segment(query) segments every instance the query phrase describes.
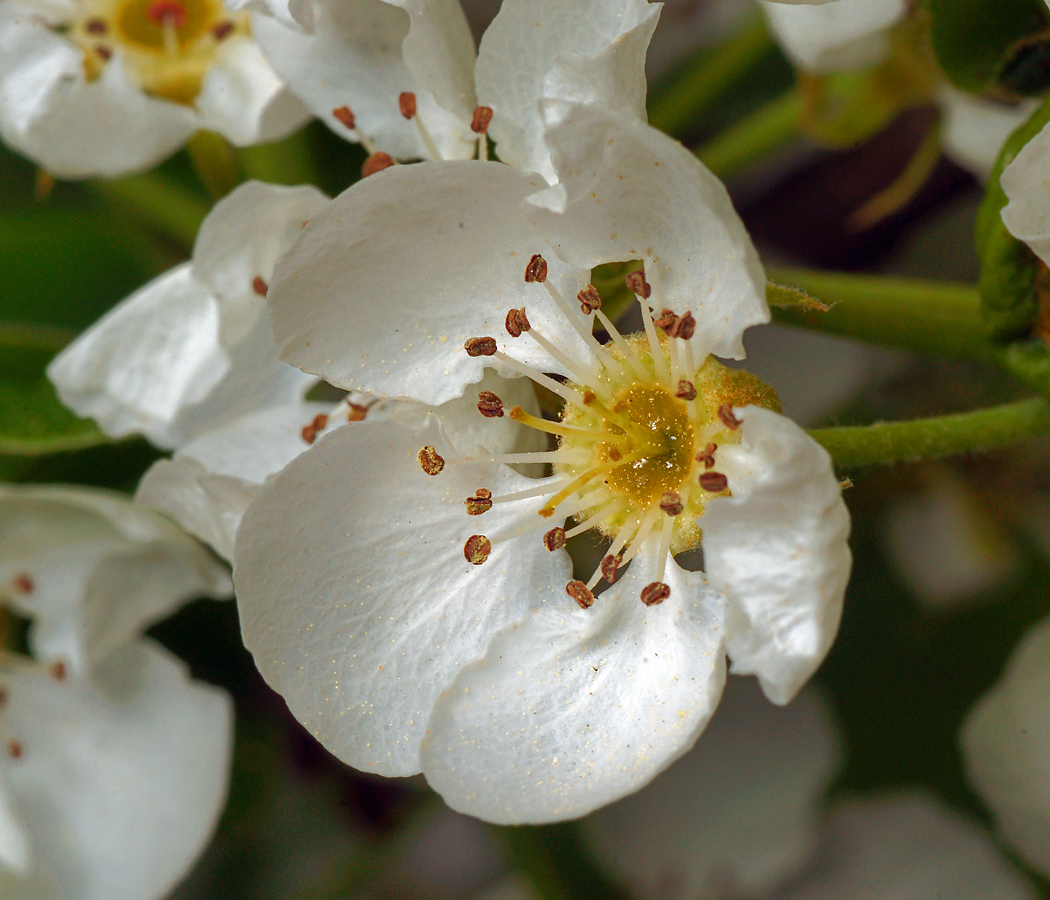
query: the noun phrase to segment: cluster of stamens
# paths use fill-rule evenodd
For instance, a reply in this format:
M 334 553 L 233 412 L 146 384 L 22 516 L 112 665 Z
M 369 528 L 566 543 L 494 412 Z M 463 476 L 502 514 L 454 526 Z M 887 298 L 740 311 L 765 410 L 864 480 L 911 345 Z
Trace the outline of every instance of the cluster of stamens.
M 358 128 L 357 117 L 349 106 L 345 105 L 332 110 L 332 114 L 350 133 L 352 139 L 364 147 L 368 155 L 362 167 L 362 177 L 368 177 L 386 169 L 399 164 L 391 155 L 377 148 L 371 140 Z M 415 123 L 421 141 L 431 161 L 440 161 L 444 158 L 418 112 L 415 92 L 402 92 L 398 98 L 398 107 L 402 117 Z M 493 116 L 493 109 L 485 106 L 477 106 L 472 115 L 470 129 L 477 136 L 477 155 L 480 160 L 488 160 L 488 147 L 487 132 Z
M 565 403 L 558 422 L 537 417 L 516 406 L 505 413 L 519 423 L 557 438 L 557 450 L 493 455 L 492 461 L 510 464 L 544 463 L 551 466 L 555 479 L 536 488 L 496 497 L 484 487 L 465 500 L 466 515 L 481 516 L 500 503 L 542 497 L 536 519 L 514 538 L 549 521 L 556 514 L 576 524 L 545 529 L 541 540 L 547 551 L 561 550 L 569 539 L 593 529 L 612 542 L 590 579 L 569 581 L 565 592 L 585 610 L 593 605 L 599 580 L 612 584 L 651 537 L 659 541 L 655 576 L 639 593 L 647 607 L 669 598 L 671 589 L 664 581 L 668 556 L 699 547 L 702 534 L 697 521 L 710 497 L 729 494 L 728 477 L 715 469 L 718 446 L 740 441 L 740 423 L 732 409 L 752 402 L 778 409 L 773 392 L 746 372 L 728 369 L 709 357 L 697 368 L 689 341 L 697 324 L 689 311 L 653 310 L 650 305 L 651 288 L 642 269 L 628 274 L 625 281 L 639 303 L 646 333 L 624 337 L 602 311 L 600 293 L 589 283 L 576 297 L 584 315 L 594 315 L 611 339 L 606 345 L 594 338 L 592 321 L 578 317 L 547 276 L 547 263 L 535 254 L 526 267 L 525 282 L 541 284 L 593 354 L 590 363 L 571 358 L 532 326 L 524 308 L 508 310 L 504 330 L 512 340 L 528 336 L 571 373 L 568 381 L 556 379 L 502 352 L 494 336 L 468 338 L 464 348 L 471 357 L 490 357 L 561 397 Z M 493 542 L 477 533 L 465 543 L 464 557 L 476 566 L 485 563 Z M 481 391 L 478 398 L 478 411 L 487 418 L 505 415 L 502 400 L 492 391 Z M 419 452 L 420 465 L 429 475 L 439 475 L 446 462 L 430 445 Z
M 81 16 L 54 29 L 83 50 L 85 75 L 89 81 L 98 79 L 118 46 L 124 53 L 125 59 L 144 92 L 179 103 L 192 104 L 200 92 L 204 77 L 219 44 L 238 34 L 248 35 L 249 21 L 246 13 L 229 14 L 218 0 L 90 0 Z

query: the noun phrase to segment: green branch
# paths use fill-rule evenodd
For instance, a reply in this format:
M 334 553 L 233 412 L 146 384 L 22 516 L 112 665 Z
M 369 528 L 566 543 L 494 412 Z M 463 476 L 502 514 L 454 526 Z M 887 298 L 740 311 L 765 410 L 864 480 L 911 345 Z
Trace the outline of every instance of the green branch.
M 879 423 L 871 425 L 809 430 L 810 435 L 830 453 L 836 466 L 842 468 L 937 458 L 998 447 L 1050 432 L 1050 407 L 1045 400 L 1039 398 L 1017 401 L 981 410 L 901 422 Z
M 209 209 L 199 196 L 177 182 L 154 171 L 113 181 L 93 181 L 86 184 L 90 190 L 121 207 L 161 234 L 176 241 L 187 249 L 191 248 L 201 222 Z
M 700 160 L 719 177 L 724 179 L 750 164 L 758 161 L 799 134 L 799 122 L 803 103 L 796 89 L 792 89 L 766 104 L 733 126 L 720 133 L 695 151 Z

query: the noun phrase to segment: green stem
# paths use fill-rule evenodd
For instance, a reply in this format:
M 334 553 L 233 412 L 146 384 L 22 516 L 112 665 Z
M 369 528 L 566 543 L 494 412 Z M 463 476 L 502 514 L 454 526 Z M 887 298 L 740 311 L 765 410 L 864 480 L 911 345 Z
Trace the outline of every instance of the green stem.
M 304 184 L 318 184 L 320 177 L 316 162 L 315 144 L 311 130 L 304 128 L 281 141 L 238 148 L 236 152 L 237 158 L 247 177 L 270 183 L 291 185 Z
M 840 427 L 810 430 L 809 434 L 831 454 L 836 467 L 845 468 L 911 460 L 930 459 L 998 447 L 1050 432 L 1050 407 L 1044 399 L 1037 398 L 1013 402 L 981 410 L 901 422 L 880 423 L 864 426 Z
M 208 131 L 198 131 L 187 144 L 186 149 L 198 177 L 214 202 L 220 200 L 243 180 L 232 146 L 221 135 Z
M 730 128 L 722 132 L 695 151 L 700 160 L 720 178 L 725 178 L 763 157 L 799 134 L 799 122 L 802 106 L 798 92 L 793 89 L 769 102 Z
M 761 15 L 755 15 L 751 22 L 722 44 L 694 55 L 684 66 L 679 68 L 666 80 L 659 83 L 652 92 L 649 104 L 649 120 L 653 126 L 674 136 L 680 136 L 705 112 L 724 95 L 767 53 L 775 47 Z
M 120 206 L 160 233 L 176 241 L 188 249 L 192 245 L 201 222 L 209 210 L 207 205 L 195 194 L 173 180 L 154 171 L 114 181 L 95 181 L 86 183 L 89 189 Z
M 955 283 L 872 275 L 859 275 L 772 267 L 766 272 L 771 280 L 801 288 L 832 308 L 827 312 L 798 312 L 794 310 L 776 310 L 775 317 L 778 322 L 805 327 L 869 342 L 889 345 L 920 353 L 932 353 L 988 361 L 994 359 L 982 319 L 980 293 L 976 286 Z

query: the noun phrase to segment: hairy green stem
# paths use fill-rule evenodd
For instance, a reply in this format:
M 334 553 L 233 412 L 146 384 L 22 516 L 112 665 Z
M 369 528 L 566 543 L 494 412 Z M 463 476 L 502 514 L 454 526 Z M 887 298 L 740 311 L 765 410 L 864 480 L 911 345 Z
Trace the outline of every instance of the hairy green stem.
M 829 428 L 812 430 L 808 433 L 831 454 L 836 467 L 845 468 L 923 459 L 932 459 L 998 447 L 1050 432 L 1050 405 L 1040 398 L 1017 401 L 980 410 L 901 422 L 877 423 L 873 425 Z
M 87 183 L 88 189 L 114 203 L 132 214 L 146 225 L 188 249 L 192 246 L 201 222 L 208 211 L 208 207 L 198 196 L 175 181 L 155 171 L 112 181 L 93 181 Z
M 649 105 L 649 120 L 653 126 L 674 136 L 680 136 L 705 112 L 720 99 L 767 53 L 775 47 L 761 15 L 755 15 L 752 21 L 722 44 L 696 54 L 683 67 L 677 68 L 668 79 L 658 83 L 651 93 Z
M 786 143 L 799 134 L 799 122 L 802 106 L 798 91 L 793 89 L 771 101 L 695 150 L 700 160 L 713 172 L 721 178 L 726 178 Z
M 858 275 L 772 267 L 766 274 L 773 281 L 800 288 L 832 308 L 827 312 L 801 312 L 791 309 L 775 311 L 776 321 L 840 335 L 868 342 L 893 346 L 919 353 L 930 353 L 989 361 L 994 358 L 982 318 L 980 292 L 976 286 L 955 283 L 872 275 Z

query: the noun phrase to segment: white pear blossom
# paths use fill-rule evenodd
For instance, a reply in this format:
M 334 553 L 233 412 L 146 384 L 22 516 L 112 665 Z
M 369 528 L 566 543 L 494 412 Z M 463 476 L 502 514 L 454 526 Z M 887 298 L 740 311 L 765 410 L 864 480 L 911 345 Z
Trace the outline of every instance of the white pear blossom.
M 329 433 L 264 486 L 246 512 L 236 539 L 235 568 L 244 637 L 261 671 L 307 728 L 335 754 L 358 768 L 391 776 L 421 772 L 454 809 L 502 823 L 573 818 L 639 788 L 691 746 L 712 715 L 723 687 L 727 652 L 739 674 L 755 674 L 773 702 L 787 703 L 820 663 L 836 630 L 849 567 L 848 518 L 827 454 L 793 423 L 776 414 L 773 393 L 749 375 L 724 369 L 710 354 L 740 357 L 743 329 L 768 318 L 761 266 L 722 186 L 685 148 L 618 109 L 547 103 L 548 129 L 532 146 L 547 146 L 556 183 L 488 161 L 447 161 L 391 168 L 356 184 L 314 217 L 275 271 L 268 298 L 281 357 L 345 389 L 439 405 L 457 397 L 490 366 L 504 376 L 525 375 L 566 402 L 560 421 L 541 420 L 486 390 L 476 395 L 480 415 L 560 437 L 560 449 L 538 453 L 482 453 L 448 435 L 439 409 L 423 428 L 379 421 Z M 589 278 L 596 264 L 641 259 L 643 268 L 629 275 L 646 333 L 623 337 L 604 313 Z M 575 578 L 564 541 L 593 528 L 612 542 L 600 567 Z M 685 571 L 672 557 L 701 543 L 707 573 Z M 553 465 L 553 475 L 526 479 L 509 466 L 533 461 Z M 592 336 L 595 317 L 613 338 L 604 346 Z M 602 577 L 612 585 L 595 599 Z
M 229 596 L 231 586 L 223 565 L 169 521 L 117 495 L 89 489 L 54 487 L 4 487 L 0 492 L 0 601 L 31 620 L 28 657 L 0 648 L 0 895 L 13 900 L 152 900 L 166 895 L 204 849 L 224 803 L 231 754 L 232 704 L 223 691 L 190 680 L 185 664 L 142 635 L 142 630 L 198 595 Z
M 1047 174 L 1050 157 L 1050 125 L 1047 125 L 1020 150 L 1015 157 L 1004 169 L 1000 177 L 1000 183 L 1009 201 L 1002 211 L 1002 219 L 1008 231 L 1018 239 L 1026 243 L 1044 263 L 1050 259 L 1050 178 Z
M 1005 842 L 1014 848 L 1036 869 L 1050 877 L 1050 702 L 1050 620 L 1045 620 L 1030 631 L 1014 652 L 1000 681 L 981 699 L 964 724 L 961 736 L 965 762 L 971 783 L 993 812 L 997 827 Z
M 230 13 L 216 0 L 0 0 L 0 139 L 57 176 L 67 178 L 115 176 L 153 166 L 180 147 L 199 129 L 216 131 L 238 146 L 278 139 L 303 124 L 309 114 L 278 79 L 252 38 L 248 13 Z

